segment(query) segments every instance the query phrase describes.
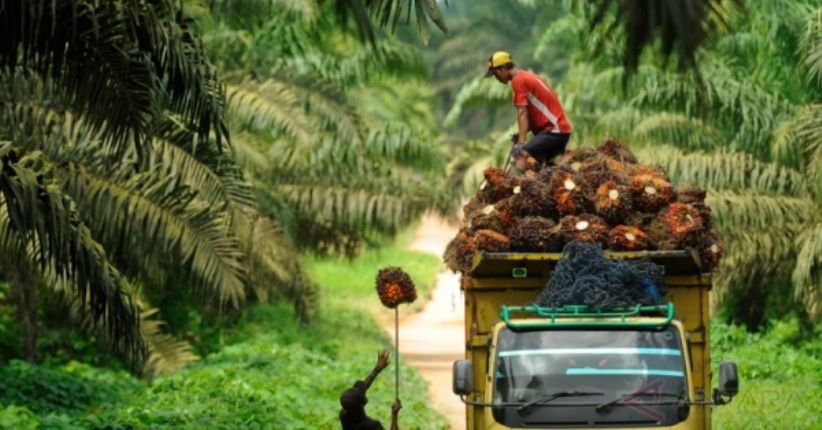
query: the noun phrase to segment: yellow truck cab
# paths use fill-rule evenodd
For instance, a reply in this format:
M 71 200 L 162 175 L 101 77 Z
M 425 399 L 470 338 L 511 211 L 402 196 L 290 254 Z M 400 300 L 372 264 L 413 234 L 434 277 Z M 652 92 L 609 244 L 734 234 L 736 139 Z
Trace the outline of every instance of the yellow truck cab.
M 709 309 L 708 296 L 711 286 L 711 274 L 700 272 L 698 255 L 690 251 L 604 252 L 608 258 L 631 259 L 650 259 L 665 268 L 666 293 L 664 305 L 595 310 L 572 304 L 558 308 L 542 308 L 533 304 L 547 283 L 561 253 L 476 253 L 469 276 L 464 281 L 466 359 L 454 363 L 453 388 L 466 404 L 466 423 L 469 430 L 556 428 L 624 429 L 629 428 L 711 429 L 711 406 L 725 403 L 736 394 L 738 387 L 736 365 L 729 361 L 719 366 L 719 388 L 710 390 Z

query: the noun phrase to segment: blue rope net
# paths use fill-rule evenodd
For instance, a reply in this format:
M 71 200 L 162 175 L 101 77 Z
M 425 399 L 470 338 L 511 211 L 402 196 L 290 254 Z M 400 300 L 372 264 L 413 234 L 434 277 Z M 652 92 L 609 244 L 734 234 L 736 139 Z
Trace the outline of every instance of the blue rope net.
M 665 291 L 664 268 L 648 260 L 621 260 L 609 259 L 604 256 L 601 245 L 574 241 L 565 245 L 562 252 L 562 257 L 557 264 L 549 282 L 537 298 L 537 305 L 547 307 L 560 307 L 566 305 L 585 305 L 594 310 L 609 308 L 634 306 L 638 304 L 647 305 L 661 304 Z

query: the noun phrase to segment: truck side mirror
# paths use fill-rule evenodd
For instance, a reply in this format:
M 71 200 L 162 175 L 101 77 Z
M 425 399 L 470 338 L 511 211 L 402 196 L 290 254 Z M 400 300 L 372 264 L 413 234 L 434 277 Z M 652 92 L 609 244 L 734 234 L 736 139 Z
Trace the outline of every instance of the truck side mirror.
M 732 361 L 723 361 L 719 367 L 719 386 L 714 391 L 714 402 L 719 405 L 729 403 L 734 396 L 738 393 L 739 385 L 738 371 L 736 363 Z M 726 401 L 723 396 L 730 397 Z
M 460 395 L 467 395 L 473 392 L 473 363 L 468 360 L 456 360 L 453 364 L 453 372 L 452 389 L 455 394 Z

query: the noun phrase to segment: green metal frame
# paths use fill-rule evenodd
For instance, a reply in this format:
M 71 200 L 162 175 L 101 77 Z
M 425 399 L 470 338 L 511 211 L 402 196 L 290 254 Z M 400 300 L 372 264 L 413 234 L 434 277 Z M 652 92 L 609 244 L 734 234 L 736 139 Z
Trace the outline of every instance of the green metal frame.
M 552 308 L 536 306 L 502 306 L 500 314 L 503 321 L 510 328 L 515 330 L 520 329 L 567 328 L 579 327 L 612 328 L 638 327 L 647 328 L 663 328 L 669 325 L 674 317 L 674 306 L 670 302 L 664 305 L 648 306 L 637 305 L 633 307 L 593 311 L 583 305 L 567 305 L 560 308 Z M 511 315 L 516 313 L 528 313 L 540 318 L 546 318 L 546 321 L 534 322 L 525 322 L 519 323 L 512 321 Z M 665 314 L 665 320 L 653 322 L 635 322 L 627 321 L 628 317 L 651 316 L 659 316 L 660 312 Z M 589 321 L 600 318 L 619 318 L 619 321 Z M 584 318 L 588 321 L 580 321 Z

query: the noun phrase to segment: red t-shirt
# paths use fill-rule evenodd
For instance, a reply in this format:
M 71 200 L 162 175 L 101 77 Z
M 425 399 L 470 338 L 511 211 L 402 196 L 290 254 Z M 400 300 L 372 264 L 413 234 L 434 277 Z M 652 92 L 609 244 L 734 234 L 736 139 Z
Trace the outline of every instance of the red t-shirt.
M 572 131 L 570 124 L 555 93 L 541 78 L 532 72 L 520 71 L 512 78 L 511 83 L 513 91 L 513 105 L 518 106 L 527 106 L 530 130 L 534 134 L 544 131 L 566 134 Z

